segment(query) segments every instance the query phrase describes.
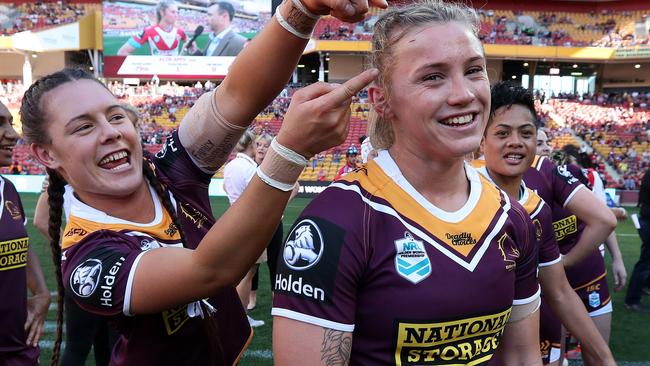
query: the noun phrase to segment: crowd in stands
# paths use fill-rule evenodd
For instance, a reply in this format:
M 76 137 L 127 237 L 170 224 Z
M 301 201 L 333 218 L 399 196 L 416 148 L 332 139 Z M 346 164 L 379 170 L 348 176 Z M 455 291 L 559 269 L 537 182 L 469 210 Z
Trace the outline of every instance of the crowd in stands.
M 590 156 L 593 163 L 602 166 L 605 162 L 615 169 L 620 178 L 613 182 L 608 182 L 610 186 L 622 189 L 638 189 L 643 172 L 650 167 L 650 154 L 649 150 L 650 136 L 650 109 L 648 109 L 648 101 L 650 93 L 634 93 L 612 94 L 600 93 L 587 95 L 561 94 L 549 101 L 547 111 L 553 113 L 565 122 L 564 132 L 570 130 L 583 140 L 593 151 Z M 584 146 L 585 153 L 588 146 Z
M 49 27 L 72 23 L 76 21 L 93 9 L 99 9 L 99 4 L 76 3 L 61 0 L 45 2 L 27 2 L 16 5 L 9 3 L 0 3 L 0 35 L 9 35 L 28 30 L 37 30 Z
M 639 11 L 628 11 L 614 12 L 610 10 L 594 11 L 586 13 L 570 12 L 559 12 L 555 13 L 528 11 L 498 11 L 486 9 L 479 9 L 481 20 L 481 38 L 484 43 L 501 44 L 564 46 L 582 47 L 586 46 L 607 47 L 625 47 L 649 44 L 647 37 L 637 38 L 635 34 L 635 23 L 645 21 L 646 13 Z
M 638 189 L 642 173 L 650 166 L 650 93 L 633 93 L 559 94 L 548 98 L 537 92 L 539 118 L 546 126 L 550 138 L 558 148 L 567 143 L 580 144 L 574 135 L 584 140 L 581 150 L 590 157 L 594 167 L 606 178 L 608 186 L 623 189 Z M 210 82 L 184 86 L 171 82 L 161 83 L 155 80 L 138 86 L 109 81 L 108 88 L 124 102 L 136 106 L 141 114 L 140 130 L 144 147 L 152 152 L 157 151 L 164 142 L 168 134 L 181 120 L 200 95 L 215 88 L 215 84 Z M 359 146 L 358 138 L 366 134 L 368 107 L 366 94 L 360 94 L 354 101 L 349 136 L 343 144 L 315 157 L 310 163 L 311 169 L 306 169 L 303 178 L 313 180 L 331 180 L 344 161 L 342 152 L 351 147 Z M 280 94 L 255 120 L 250 129 L 257 135 L 278 133 L 293 93 L 299 85 L 289 85 Z M 43 170 L 29 155 L 27 146 L 19 143 L 15 150 L 17 157 L 15 166 L 3 169 L 2 173 L 31 174 L 42 174 Z M 0 100 L 14 111 L 18 108 L 23 89 L 19 81 L 3 80 L 0 84 Z M 606 172 L 606 164 L 614 168 L 620 178 L 611 178 Z M 20 129 L 18 116 L 16 116 L 16 128 Z

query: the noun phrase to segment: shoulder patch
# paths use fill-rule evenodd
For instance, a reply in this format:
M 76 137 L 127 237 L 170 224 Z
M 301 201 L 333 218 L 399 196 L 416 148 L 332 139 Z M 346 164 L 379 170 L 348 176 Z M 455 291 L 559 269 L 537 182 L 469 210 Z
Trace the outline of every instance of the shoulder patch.
M 274 290 L 293 297 L 303 298 L 311 301 L 331 303 L 333 294 L 335 290 L 336 277 L 339 270 L 340 253 L 346 233 L 341 227 L 329 221 L 316 217 L 303 217 L 294 225 L 285 242 L 282 252 L 282 258 L 278 258 L 277 272 L 274 279 Z
M 317 224 L 313 220 L 305 219 L 298 223 L 289 234 L 285 243 L 283 251 L 283 259 L 288 267 L 295 270 L 305 270 L 317 264 L 323 254 L 324 246 L 322 234 Z
M 92 295 L 97 288 L 102 270 L 102 263 L 97 259 L 88 259 L 76 267 L 73 271 L 70 277 L 70 288 L 77 296 L 86 298 Z

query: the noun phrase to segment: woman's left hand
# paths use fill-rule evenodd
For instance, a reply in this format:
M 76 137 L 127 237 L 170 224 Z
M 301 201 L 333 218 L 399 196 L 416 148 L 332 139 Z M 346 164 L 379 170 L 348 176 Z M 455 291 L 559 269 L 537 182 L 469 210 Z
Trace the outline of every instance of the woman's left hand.
M 28 335 L 26 342 L 29 345 L 36 347 L 40 338 L 43 334 L 44 322 L 47 315 L 51 298 L 49 293 L 42 294 L 37 294 L 27 299 L 27 318 L 24 327 Z

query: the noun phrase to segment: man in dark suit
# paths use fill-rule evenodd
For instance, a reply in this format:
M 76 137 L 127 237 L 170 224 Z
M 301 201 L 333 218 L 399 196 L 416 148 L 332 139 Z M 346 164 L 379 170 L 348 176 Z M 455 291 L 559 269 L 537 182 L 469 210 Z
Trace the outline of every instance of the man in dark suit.
M 235 12 L 234 7 L 229 2 L 221 1 L 210 6 L 207 13 L 208 17 L 208 25 L 212 31 L 209 35 L 209 41 L 204 51 L 196 49 L 192 46 L 189 53 L 196 56 L 236 56 L 242 49 L 246 43 L 247 39 L 234 31 L 231 25 Z
M 650 169 L 644 175 L 641 182 L 638 203 L 640 207 L 639 216 L 639 221 L 640 227 L 638 230 L 641 240 L 641 251 L 639 259 L 634 268 L 628 287 L 625 299 L 625 305 L 627 309 L 634 311 L 650 314 L 650 308 L 645 305 L 641 304 L 641 300 L 643 289 L 650 277 Z

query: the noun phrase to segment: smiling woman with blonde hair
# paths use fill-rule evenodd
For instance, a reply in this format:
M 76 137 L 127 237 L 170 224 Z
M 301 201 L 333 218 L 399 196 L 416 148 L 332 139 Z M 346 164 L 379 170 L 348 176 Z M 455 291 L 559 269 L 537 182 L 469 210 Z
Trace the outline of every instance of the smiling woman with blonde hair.
M 381 72 L 369 89 L 369 99 L 378 117 L 371 136 L 372 145 L 380 150 L 376 158 L 332 184 L 304 210 L 288 234 L 276 274 L 274 305 L 274 352 L 276 365 L 400 365 L 485 364 L 492 358 L 497 347 L 504 349 L 499 355 L 504 364 L 539 364 L 538 327 L 539 285 L 536 278 L 536 246 L 533 224 L 523 208 L 464 162 L 464 157 L 478 148 L 490 113 L 490 92 L 484 52 L 478 37 L 479 17 L 473 9 L 461 4 L 425 0 L 393 8 L 381 14 L 374 26 L 370 64 Z

